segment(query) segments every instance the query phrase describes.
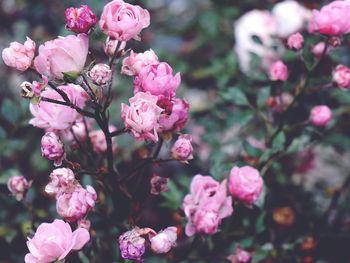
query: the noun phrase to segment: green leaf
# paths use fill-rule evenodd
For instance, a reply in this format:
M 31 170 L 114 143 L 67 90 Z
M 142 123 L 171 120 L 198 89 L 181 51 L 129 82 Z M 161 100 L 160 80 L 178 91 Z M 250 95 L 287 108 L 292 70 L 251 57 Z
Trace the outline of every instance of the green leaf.
M 255 224 L 256 233 L 262 233 L 265 229 L 265 219 L 266 213 L 264 212 L 260 214 Z
M 248 155 L 252 157 L 258 157 L 262 155 L 262 151 L 259 149 L 253 147 L 248 141 L 244 141 L 242 145 L 244 150 L 245 150 Z
M 270 95 L 270 87 L 264 87 L 266 88 L 261 88 L 258 93 L 257 102 L 257 106 L 260 108 L 264 107 L 266 104 L 266 102 Z
M 248 100 L 245 94 L 238 88 L 234 87 L 230 87 L 225 91 L 221 93 L 221 96 L 226 100 L 231 101 L 236 105 L 240 106 L 244 106 L 249 105 L 249 104 Z
M 279 132 L 277 136 L 274 139 L 272 143 L 272 148 L 276 150 L 281 150 L 285 147 L 284 146 L 286 139 L 284 132 L 280 131 L 282 132 Z
M 14 102 L 7 98 L 3 100 L 1 108 L 1 113 L 3 117 L 11 123 L 14 124 L 18 121 L 20 114 L 17 103 Z

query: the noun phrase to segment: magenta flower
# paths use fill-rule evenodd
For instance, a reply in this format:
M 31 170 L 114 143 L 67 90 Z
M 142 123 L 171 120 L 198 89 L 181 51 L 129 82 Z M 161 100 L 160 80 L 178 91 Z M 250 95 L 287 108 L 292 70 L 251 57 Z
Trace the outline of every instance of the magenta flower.
M 119 247 L 121 254 L 121 256 L 125 259 L 134 260 L 138 262 L 142 262 L 143 260 L 143 256 L 146 250 L 146 239 L 141 236 L 139 228 L 135 228 L 131 230 L 126 232 L 119 237 Z
M 93 28 L 96 25 L 97 21 L 97 17 L 92 11 L 88 5 L 81 5 L 81 7 L 79 8 L 67 8 L 65 12 L 67 29 L 73 32 L 78 33 L 88 33 L 92 27 Z
M 274 81 L 278 81 L 278 80 L 282 81 L 286 81 L 288 78 L 288 69 L 286 65 L 281 61 L 276 61 L 270 65 L 269 72 L 269 76 L 270 80 Z
M 290 49 L 295 49 L 293 50 L 298 51 L 302 49 L 304 43 L 304 39 L 302 35 L 300 33 L 296 33 L 288 37 L 287 44 Z
M 34 41 L 33 41 L 28 37 L 27 36 L 27 40 L 22 44 L 15 42 L 10 43 L 10 47 L 6 48 L 2 51 L 2 57 L 4 61 L 4 63 L 8 66 L 16 69 L 20 71 L 24 71 L 28 69 L 31 65 L 35 54 L 35 48 L 36 46 Z
M 341 88 L 345 90 L 349 88 L 350 84 L 350 69 L 344 65 L 338 65 L 334 71 L 333 74 L 333 81 Z
M 158 100 L 158 106 L 164 109 L 160 117 L 159 122 L 160 126 L 158 132 L 178 132 L 182 130 L 185 126 L 187 122 L 189 113 L 189 105 L 187 101 L 183 99 L 175 98 L 169 100 L 165 98 Z

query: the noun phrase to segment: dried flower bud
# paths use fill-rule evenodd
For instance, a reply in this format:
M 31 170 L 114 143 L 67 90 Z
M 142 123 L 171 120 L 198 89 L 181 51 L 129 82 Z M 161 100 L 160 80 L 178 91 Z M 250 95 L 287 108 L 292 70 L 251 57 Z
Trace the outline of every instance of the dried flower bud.
M 30 99 L 34 97 L 34 93 L 32 89 L 32 84 L 29 82 L 26 81 L 24 82 L 20 85 L 21 91 L 21 96 L 24 98 L 28 98 Z

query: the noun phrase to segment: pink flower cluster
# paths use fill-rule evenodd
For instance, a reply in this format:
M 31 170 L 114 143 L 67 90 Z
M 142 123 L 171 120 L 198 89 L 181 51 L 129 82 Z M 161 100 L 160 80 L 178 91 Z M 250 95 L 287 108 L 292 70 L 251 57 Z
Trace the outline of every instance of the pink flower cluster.
M 131 76 L 135 76 L 134 83 L 134 93 L 135 95 L 129 108 L 122 104 L 122 114 L 125 125 L 129 128 L 137 139 L 150 139 L 154 141 L 158 140 L 157 133 L 172 132 L 179 132 L 185 125 L 188 118 L 189 105 L 186 101 L 175 97 L 177 89 L 182 81 L 179 73 L 174 75 L 171 66 L 164 62 L 159 62 L 158 58 L 152 49 L 143 53 L 138 53 L 131 52 L 130 56 L 123 60 L 122 73 Z M 135 98 L 142 99 L 146 97 L 150 98 L 153 97 L 152 102 L 148 104 L 147 109 L 154 109 L 146 112 L 142 116 L 138 114 L 131 114 L 130 110 L 134 108 L 133 106 L 139 104 Z M 156 129 L 154 130 L 147 126 L 151 121 Z M 149 95 L 144 95 L 138 96 L 140 93 Z M 142 130 L 147 131 L 141 133 Z M 150 107 L 151 104 L 154 106 Z
M 35 235 L 31 238 L 28 238 L 27 245 L 30 253 L 26 254 L 25 259 L 25 263 L 36 263 L 53 262 L 57 260 L 63 260 L 71 251 L 80 250 L 90 239 L 90 234 L 86 229 L 82 228 L 77 228 L 73 233 L 69 224 L 61 220 L 56 219 L 51 223 L 44 223 L 40 224 L 36 231 Z
M 186 235 L 191 236 L 197 233 L 207 234 L 211 235 L 217 232 L 223 218 L 230 216 L 233 212 L 232 203 L 232 198 L 227 195 L 227 183 L 225 179 L 222 183 L 215 181 L 212 177 L 208 176 L 196 175 L 191 182 L 190 190 L 190 194 L 186 195 L 183 202 L 183 206 L 185 214 L 188 220 L 186 227 Z
M 316 10 L 313 11 L 312 17 L 309 24 L 309 32 L 313 33 L 317 32 L 322 34 L 335 36 L 339 36 L 350 33 L 350 20 L 346 18 L 349 16 L 350 8 L 350 0 L 343 0 L 345 1 L 339 0 L 341 1 L 334 1 L 323 7 L 322 7 L 320 11 Z
M 49 194 L 54 194 L 57 200 L 56 205 L 56 209 L 58 214 L 63 217 L 68 221 L 72 222 L 77 221 L 84 218 L 93 208 L 97 199 L 97 194 L 93 187 L 88 185 L 85 190 L 75 179 L 73 171 L 67 168 L 60 168 L 53 171 L 50 175 L 51 180 L 44 190 Z

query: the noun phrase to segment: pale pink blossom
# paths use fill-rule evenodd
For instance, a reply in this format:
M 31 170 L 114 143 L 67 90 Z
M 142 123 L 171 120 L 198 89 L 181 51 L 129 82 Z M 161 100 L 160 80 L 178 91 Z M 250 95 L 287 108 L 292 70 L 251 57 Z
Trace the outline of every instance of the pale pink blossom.
M 304 39 L 302 35 L 298 32 L 288 37 L 287 44 L 290 49 L 294 49 L 294 50 L 298 51 L 302 49 L 304 43 Z
M 162 62 L 161 63 L 149 65 L 149 66 L 142 68 L 138 75 L 135 77 L 134 84 L 134 94 L 141 92 L 149 92 L 153 95 L 159 96 L 163 96 L 169 98 L 174 97 L 177 89 L 180 85 L 181 81 L 180 73 L 177 73 L 174 77 L 173 71 L 169 64 Z
M 48 132 L 42 137 L 41 142 L 41 150 L 42 156 L 50 160 L 54 161 L 54 165 L 56 166 L 60 166 L 61 165 L 65 155 L 64 146 L 60 138 L 56 133 L 52 132 Z
M 35 48 L 36 46 L 34 41 L 33 41 L 28 37 L 27 36 L 27 40 L 22 44 L 15 42 L 10 43 L 10 47 L 6 48 L 2 51 L 2 57 L 4 61 L 4 63 L 8 66 L 16 69 L 20 71 L 24 71 L 28 69 L 31 65 L 35 54 Z
M 174 227 L 168 227 L 165 229 L 161 231 L 154 236 L 150 238 L 151 246 L 152 251 L 157 254 L 161 254 L 169 252 L 171 248 L 175 246 L 177 238 L 177 228 L 173 226 Z
M 159 127 L 159 121 L 160 115 L 163 110 L 157 104 L 158 97 L 148 93 L 140 92 L 133 97 L 129 99 L 130 106 L 123 103 L 121 105 L 121 116 L 127 129 L 130 129 L 134 137 L 138 140 L 147 139 L 157 142 L 158 138 L 157 130 Z
M 65 192 L 69 192 L 73 191 L 76 186 L 77 183 L 75 179 L 75 176 L 72 170 L 68 168 L 60 168 L 53 170 L 50 175 L 50 182 L 46 185 L 45 190 L 45 192 L 49 194 L 58 195 Z
M 121 73 L 127 75 L 132 76 L 137 75 L 140 73 L 141 69 L 149 65 L 158 64 L 159 62 L 157 55 L 156 55 L 152 49 L 149 50 L 142 53 L 136 53 L 132 51 L 131 50 L 130 55 L 123 60 L 123 64 L 122 66 Z
M 160 126 L 158 132 L 178 132 L 182 130 L 185 126 L 187 122 L 189 113 L 189 104 L 185 99 L 174 98 L 170 100 L 165 98 L 164 99 L 160 98 L 157 103 L 157 105 L 164 109 L 160 117 L 159 122 Z
M 113 57 L 116 52 L 121 52 L 125 49 L 126 45 L 126 42 L 124 41 L 121 42 L 117 40 L 113 39 L 112 40 L 109 36 L 106 40 L 105 44 L 104 49 L 105 54 L 110 57 Z M 118 51 L 117 49 L 118 47 Z
M 350 84 L 350 69 L 344 65 L 338 65 L 334 71 L 333 72 L 333 80 L 338 86 L 339 87 L 346 90 L 347 89 L 349 88 Z
M 54 40 L 48 41 L 39 47 L 39 55 L 35 58 L 34 63 L 35 68 L 39 73 L 48 77 L 53 78 L 63 79 L 64 75 L 63 73 L 79 73 L 83 70 L 87 57 L 89 44 L 88 42 L 88 38 L 86 34 L 79 34 L 78 36 L 72 35 L 65 37 L 60 37 Z
M 11 177 L 10 177 L 7 183 L 8 188 L 11 193 L 15 196 L 17 201 L 21 201 L 24 197 L 26 193 L 30 187 L 31 183 L 27 181 L 25 177 L 23 176 L 13 176 Z
M 180 135 L 179 137 L 173 146 L 171 150 L 172 156 L 174 159 L 182 161 L 187 161 L 193 159 L 193 154 L 192 156 L 193 151 L 192 142 L 192 136 L 188 134 L 183 134 L 185 135 Z
M 183 202 L 184 211 L 188 221 L 185 230 L 187 236 L 191 236 L 197 233 L 214 234 L 218 231 L 218 228 L 223 218 L 230 216 L 233 212 L 232 203 L 232 198 L 227 195 L 227 183 L 225 179 L 221 184 L 209 176 L 196 175 L 191 182 L 190 190 L 190 194 L 186 195 Z
M 311 111 L 310 118 L 311 123 L 315 125 L 316 126 L 325 126 L 329 123 L 332 118 L 332 112 L 330 108 L 328 106 L 324 105 L 317 105 L 319 106 L 315 106 Z
M 44 263 L 53 262 L 57 260 L 63 260 L 70 252 L 75 251 L 82 249 L 85 244 L 90 240 L 89 232 L 85 229 L 79 228 L 72 232 L 70 225 L 62 220 L 56 220 L 51 223 L 41 223 L 37 229 L 33 238 L 28 238 L 27 245 L 30 253 L 26 254 L 25 259 L 25 263 Z
M 44 101 L 41 101 L 37 104 L 30 104 L 30 110 L 33 116 L 29 123 L 36 127 L 44 129 L 48 129 L 61 130 L 69 129 L 82 115 L 72 108 L 67 106 Z M 84 89 L 77 85 L 69 84 L 65 86 L 60 86 L 56 88 L 66 93 L 71 102 L 73 102 L 78 108 L 83 108 L 87 99 L 87 94 Z M 62 97 L 54 90 L 50 88 L 46 88 L 41 94 L 42 98 L 43 97 L 60 101 L 64 101 Z
M 259 173 L 259 171 L 249 166 L 238 167 L 236 166 L 231 169 L 228 187 L 229 191 L 235 200 L 242 201 L 245 205 L 250 206 L 256 202 L 260 195 L 262 191 L 264 182 L 262 178 Z
M 112 78 L 112 71 L 109 65 L 100 63 L 102 64 L 97 64 L 88 72 L 89 76 L 94 83 L 98 85 L 104 85 L 109 84 Z
M 286 65 L 281 61 L 280 60 L 273 63 L 272 63 L 269 69 L 269 76 L 270 80 L 274 81 L 278 81 L 278 80 L 282 81 L 286 81 L 288 78 L 288 69 Z
M 143 9 L 139 6 L 126 3 L 122 0 L 114 0 L 105 5 L 103 9 L 99 24 L 102 31 L 109 36 L 119 41 L 127 41 L 133 38 L 137 38 L 141 31 L 143 29 L 149 26 L 150 22 L 150 17 L 149 12 L 145 9 Z
M 350 1 L 347 0 L 343 1 L 334 1 L 322 7 L 320 11 L 316 10 L 313 10 L 313 14 L 309 24 L 309 33 L 315 33 L 315 32 L 327 35 L 334 35 L 338 36 L 350 33 L 350 20 L 346 18 L 348 18 L 350 10 Z
M 97 196 L 96 192 L 93 187 L 88 185 L 85 190 L 82 186 L 76 187 L 73 192 L 63 193 L 58 196 L 56 204 L 56 209 L 58 214 L 66 219 L 67 221 L 72 222 L 79 220 L 83 218 L 92 210 L 95 205 L 95 201 L 97 200 Z
M 78 33 L 87 33 L 91 30 L 90 29 L 94 27 L 97 22 L 97 17 L 92 11 L 88 5 L 81 5 L 81 7 L 79 8 L 67 8 L 65 12 L 66 20 L 66 25 L 67 29 L 73 32 Z

